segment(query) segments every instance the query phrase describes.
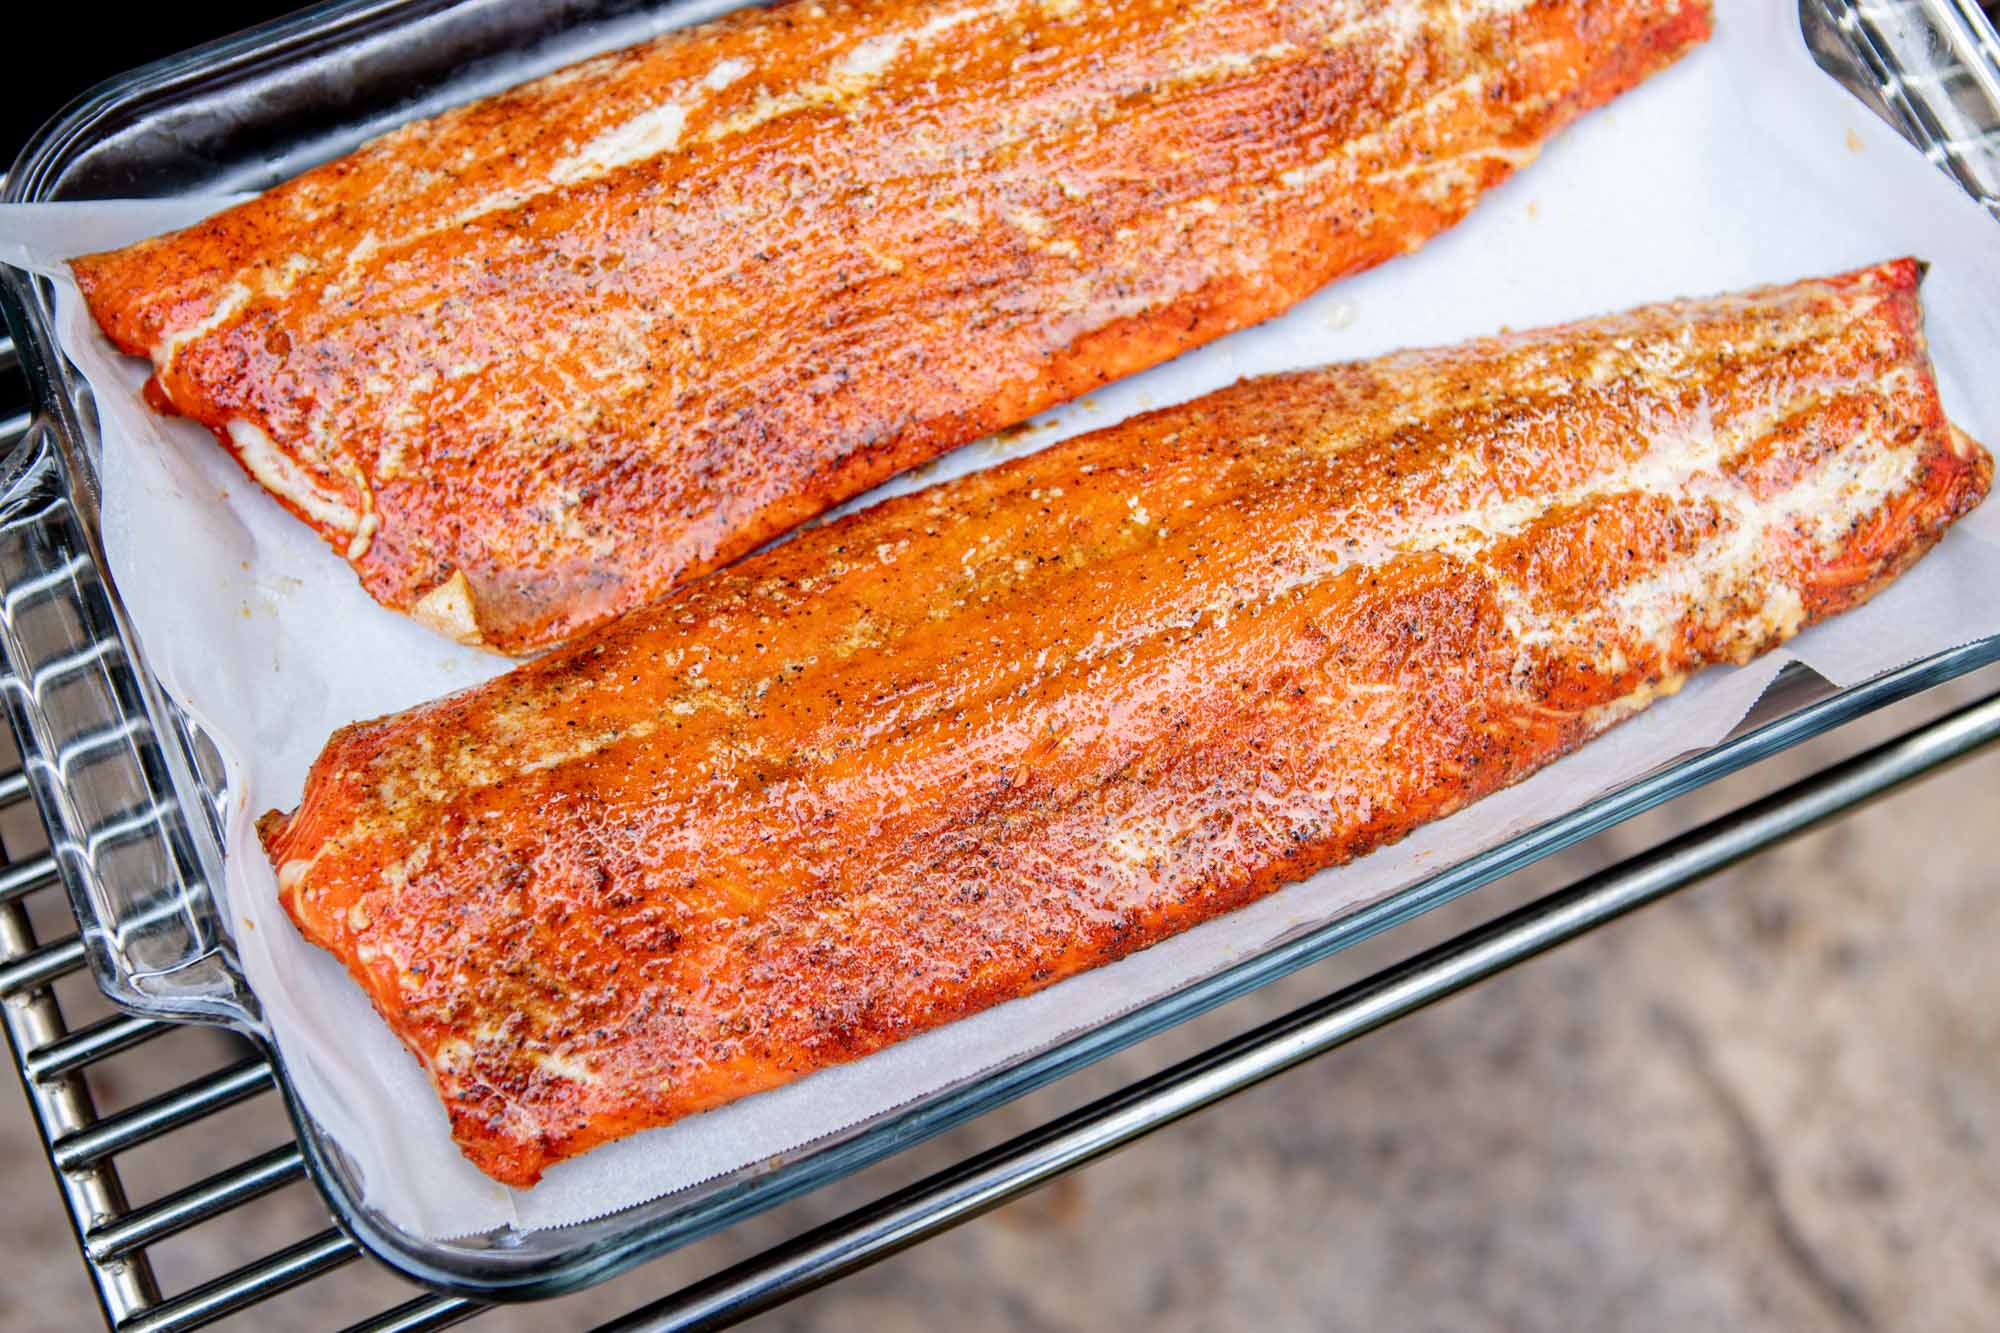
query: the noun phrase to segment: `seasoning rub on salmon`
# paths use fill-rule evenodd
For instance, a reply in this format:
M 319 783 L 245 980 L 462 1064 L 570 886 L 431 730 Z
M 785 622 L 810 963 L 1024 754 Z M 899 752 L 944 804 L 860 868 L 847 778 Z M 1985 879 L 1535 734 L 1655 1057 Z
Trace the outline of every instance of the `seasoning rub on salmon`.
M 812 529 L 484 686 L 336 734 L 312 770 L 299 811 L 261 826 L 285 905 L 306 936 L 339 956 L 435 1079 L 464 1152 L 496 1179 L 522 1186 L 559 1159 L 849 1059 L 1133 951 L 1382 844 L 1536 770 L 1716 661 L 1743 661 L 1880 589 L 1987 492 L 1992 460 L 1943 418 L 1920 334 L 1914 262 L 1839 277 L 1246 383 Z
M 540 649 L 658 596 L 899 471 L 1087 390 L 1282 311 L 1328 281 L 1408 251 L 1453 223 L 1565 123 L 1661 68 L 1709 33 L 1704 0 L 820 0 L 746 12 L 588 63 L 396 132 L 191 229 L 74 265 L 93 314 L 121 350 L 154 360 L 153 402 L 207 425 L 259 482 L 345 556 L 375 599 L 462 639 L 514 654 Z

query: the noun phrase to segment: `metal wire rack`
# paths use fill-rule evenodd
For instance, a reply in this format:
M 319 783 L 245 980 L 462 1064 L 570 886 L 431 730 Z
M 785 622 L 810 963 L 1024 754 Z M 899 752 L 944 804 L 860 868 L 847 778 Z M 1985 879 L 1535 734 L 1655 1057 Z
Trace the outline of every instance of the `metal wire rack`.
M 601 1327 L 620 1330 L 721 1329 L 940 1233 L 1189 1114 L 1396 1020 L 1999 740 L 2000 693 L 1992 694 L 1334 992 L 1283 1016 L 760 1252 Z M 0 737 L 0 1020 L 106 1323 L 121 1333 L 180 1333 L 224 1320 L 361 1258 L 360 1247 L 332 1225 L 170 1292 L 157 1274 L 152 1251 L 203 1224 L 247 1216 L 257 1201 L 306 1177 L 297 1144 L 282 1142 L 135 1206 L 127 1196 L 120 1164 L 273 1089 L 273 1070 L 249 1045 L 215 1034 L 197 1058 L 160 1051 L 187 1028 L 112 1011 L 89 984 L 85 946 L 61 893 L 58 866 L 33 817 L 32 784 L 17 750 Z M 1801 0 L 1810 33 L 1815 12 L 1839 37 L 1822 55 L 1848 62 L 1846 78 L 1993 211 L 2000 212 L 2000 125 L 1947 122 L 1964 109 L 1949 88 L 1913 91 L 1895 71 L 1894 25 L 1855 22 L 1856 10 L 1821 0 Z M 1854 717 L 1992 658 L 1990 643 L 1905 670 L 1824 705 Z M 472 1320 L 483 1307 L 461 1299 L 419 1293 L 350 1325 L 358 1333 L 417 1333 Z M 25 678 L 0 672 L 0 691 L 38 695 L 101 669 L 119 647 L 112 637 Z M 0 338 L 0 457 L 32 427 L 11 343 Z M 92 1082 L 134 1060 L 172 1077 L 165 1085 L 101 1113 Z M 1790 742 L 1777 734 L 1765 746 L 1715 755 L 1703 778 L 1719 777 Z M 1972 53 L 1964 78 L 2000 82 L 1999 43 Z M 17 584 L 0 599 L 0 622 L 11 623 L 45 590 Z M 66 515 L 37 512 L 19 522 L 60 526 Z M 1800 713 L 1770 725 L 1810 735 Z

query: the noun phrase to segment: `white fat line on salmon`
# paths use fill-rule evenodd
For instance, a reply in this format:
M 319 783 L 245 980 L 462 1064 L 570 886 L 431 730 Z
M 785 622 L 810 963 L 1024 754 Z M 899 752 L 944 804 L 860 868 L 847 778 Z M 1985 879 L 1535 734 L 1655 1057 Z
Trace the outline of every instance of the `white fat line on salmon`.
M 1730 421 L 1719 438 L 1704 404 L 1693 419 L 1659 425 L 1653 446 L 1639 460 L 1590 476 L 1555 494 L 1487 502 L 1451 514 L 1415 519 L 1288 578 L 1258 598 L 1260 602 L 1356 565 L 1373 567 L 1404 553 L 1432 551 L 1470 560 L 1553 510 L 1610 494 L 1638 492 L 1674 498 L 1688 495 L 1702 476 L 1721 484 L 1721 469 L 1787 417 L 1814 409 L 1838 394 L 1901 392 L 1916 378 L 1907 367 L 1862 380 L 1820 376 L 1793 382 L 1785 393 Z M 454 763 L 467 785 L 488 786 L 512 773 L 552 767 L 601 749 L 620 737 L 641 738 L 655 733 L 657 724 L 642 719 L 582 738 L 571 731 L 538 748 L 536 709 L 496 714 L 492 726 L 508 759 L 506 765 Z M 1606 339 L 1605 354 L 1592 362 L 1590 379 L 1600 387 L 1648 369 L 1655 379 L 1672 380 L 1684 355 L 1679 337 L 1657 336 L 1634 342 L 1633 338 Z M 1161 621 L 1178 622 L 1189 617 L 1155 607 L 1142 623 L 1101 637 L 1070 660 L 1084 664 L 1126 650 L 1161 632 Z M 663 714 L 684 720 L 701 713 L 738 711 L 738 697 L 689 680 L 663 707 Z M 1757 339 L 1753 349 L 1768 355 L 1829 334 L 1830 320 L 1810 319 Z M 1339 434 L 1318 442 L 1329 458 L 1382 435 L 1373 428 L 1364 435 Z M 1236 613 L 1231 598 L 1185 611 L 1223 627 Z M 1526 607 L 1513 607 L 1509 629 L 1527 642 L 1536 638 Z M 1842 312 L 1843 318 L 1861 322 L 1886 294 Z M 1417 393 L 1411 422 L 1429 419 L 1438 408 Z M 1447 469 L 1477 468 L 1480 460 L 1470 451 L 1447 460 Z M 1545 350 L 1540 344 L 1517 345 L 1516 360 L 1531 362 Z M 1869 489 L 1880 492 L 1892 479 L 1875 481 Z M 1723 496 L 1734 508 L 1740 487 Z M 1176 517 L 1176 528 L 1199 520 Z
M 1803 528 L 1815 534 L 1820 555 L 1831 555 L 1852 523 L 1875 512 L 1916 477 L 1923 455 L 1922 446 L 1900 447 L 1873 433 L 1852 439 L 1781 494 L 1761 503 L 1742 485 L 1709 468 L 1698 469 L 1676 483 L 1660 474 L 1645 478 L 1633 491 L 1678 500 L 1697 499 L 1711 503 L 1727 519 L 1718 534 L 1694 553 L 1614 592 L 1606 609 L 1612 624 L 1634 641 L 1667 647 L 1686 616 L 1704 605 L 1725 605 L 1732 596 L 1755 592 L 1763 603 L 1756 619 L 1741 628 L 1757 642 L 1767 637 L 1790 638 L 1803 622 L 1804 610 L 1798 591 L 1771 574 L 1766 557 L 1774 533 Z M 1518 589 L 1496 579 L 1507 606 L 1508 631 L 1524 654 L 1536 647 L 1560 641 L 1562 637 L 1543 611 L 1528 605 Z M 1776 415 L 1796 414 L 1800 405 L 1791 402 Z M 1857 380 L 1851 387 L 1866 391 L 1871 386 Z M 1883 379 L 1910 373 L 1902 369 Z
M 827 77 L 807 82 L 787 93 L 763 96 L 751 109 L 709 127 L 700 138 L 709 143 L 747 132 L 776 118 L 812 107 L 844 104 L 871 91 L 893 65 L 934 44 L 935 37 L 980 17 L 1002 16 L 1020 7 L 1018 0 L 1007 1 L 940 14 L 919 28 L 865 38 L 831 67 Z M 1227 51 L 1203 57 L 1177 69 L 1133 72 L 1134 84 L 1160 92 L 1178 92 L 1207 84 L 1218 76 L 1234 74 L 1303 53 L 1294 43 L 1284 40 L 1247 50 Z M 999 132 L 981 138 L 974 156 L 988 159 L 1027 141 L 1030 137 L 1051 138 L 1098 114 L 1102 107 L 1089 106 L 1052 117 L 1047 108 L 1031 104 L 1020 108 L 1016 116 L 1003 115 Z
M 1453 105 L 1484 97 L 1489 87 L 1508 75 L 1506 69 L 1477 69 L 1412 106 L 1396 111 L 1377 128 L 1344 141 L 1327 157 L 1282 171 L 1277 180 L 1286 190 L 1298 190 L 1330 174 L 1348 172 L 1370 153 L 1392 149 L 1416 126 L 1420 126 Z M 1435 171 L 1469 155 L 1494 155 L 1509 158 L 1516 168 L 1534 159 L 1539 150 L 1539 143 L 1517 149 L 1496 145 L 1475 147 L 1453 156 L 1427 159 L 1385 168 L 1360 178 L 1364 181 L 1387 180 Z M 1518 123 L 1567 93 L 1548 93 L 1510 103 Z M 1555 45 L 1549 41 L 1524 47 L 1513 55 L 1516 64 Z
M 1245 73 L 1271 63 L 1304 54 L 1301 48 L 1289 40 L 1281 40 L 1265 46 L 1246 51 L 1228 51 L 1201 58 L 1181 68 L 1168 77 L 1175 84 L 1198 84 L 1207 82 L 1217 75 Z
M 1447 514 L 1416 517 L 1251 590 L 1238 588 L 1182 608 L 1149 607 L 1134 623 L 1108 625 L 1091 642 L 1034 672 L 1036 681 L 1124 656 L 1148 641 L 1199 623 L 1214 631 L 1308 586 L 1357 568 L 1370 570 L 1411 554 L 1436 553 L 1473 563 L 1497 545 L 1519 535 L 1551 513 L 1622 493 L 1674 499 L 1708 498 L 1734 519 L 1730 541 L 1749 541 L 1739 548 L 1727 545 L 1692 565 L 1717 569 L 1717 580 L 1733 577 L 1724 566 L 1755 559 L 1770 523 L 1837 507 L 1835 530 L 1872 495 L 1887 494 L 1915 465 L 1915 450 L 1894 451 L 1871 439 L 1867 484 L 1841 492 L 1846 503 L 1832 507 L 1810 480 L 1793 489 L 1791 504 L 1758 506 L 1721 469 L 1779 419 L 1804 411 L 1839 391 L 1869 391 L 1877 381 L 1828 381 L 1771 404 L 1759 416 L 1739 418 L 1719 438 L 1704 404 L 1691 419 L 1660 423 L 1647 453 L 1620 466 L 1595 473 L 1555 492 L 1478 503 Z M 550 731 L 531 701 L 518 712 L 495 713 L 489 724 L 499 762 L 454 755 L 450 780 L 427 780 L 432 790 L 481 787 L 585 757 L 621 740 L 643 739 L 659 732 L 659 721 L 641 718 L 579 736 L 572 730 Z M 1506 629 L 1524 653 L 1553 639 L 1555 632 L 1521 592 L 1498 579 Z M 1614 613 L 1640 637 L 1654 637 L 1672 626 L 1660 608 L 1689 606 L 1689 596 L 1671 602 L 1671 589 L 1624 593 L 1632 605 Z M 740 713 L 740 690 L 718 691 L 687 681 L 662 710 L 681 720 L 707 712 Z M 1850 461 L 1846 450 L 1823 461 L 1812 477 L 1818 479 Z M 1641 618 L 1649 606 L 1659 613 L 1652 621 Z M 1176 527 L 1199 522 L 1192 517 L 1177 520 Z M 974 706 L 961 698 L 950 707 Z M 1840 482 L 1824 481 L 1830 493 Z
M 362 514 L 339 494 L 326 488 L 260 427 L 246 419 L 238 418 L 228 421 L 225 430 L 240 462 L 253 478 L 279 498 L 291 502 L 314 523 L 355 539 L 362 527 Z
M 1620 494 L 1640 494 L 1673 500 L 1710 499 L 1737 520 L 1737 529 L 1762 528 L 1781 502 L 1757 506 L 1741 483 L 1724 476 L 1726 464 L 1770 427 L 1756 420 L 1739 421 L 1718 439 L 1704 401 L 1689 421 L 1661 423 L 1644 455 L 1618 467 L 1597 472 L 1555 492 L 1470 505 L 1455 512 L 1408 519 L 1341 551 L 1334 559 L 1284 576 L 1259 591 L 1257 605 L 1268 605 L 1305 587 L 1354 569 L 1375 569 L 1408 554 L 1438 553 L 1474 563 L 1489 549 L 1522 533 L 1548 514 Z M 1837 532 L 1853 513 L 1892 491 L 1917 466 L 1918 448 L 1892 449 L 1872 437 L 1821 460 L 1809 475 L 1785 494 L 1794 500 L 1781 508 L 1785 523 L 1834 511 L 1836 520 L 1822 525 Z M 1106 633 L 1076 653 L 1072 661 L 1085 662 L 1123 651 L 1162 632 L 1159 616 L 1150 614 L 1135 634 Z M 1218 627 L 1227 626 L 1243 596 L 1233 591 L 1199 609 L 1199 615 Z M 1815 388 L 1770 407 L 1773 424 L 1831 396 Z M 1509 616 L 1508 631 L 1525 644 L 1537 636 L 1527 617 Z M 1843 384 L 1846 391 L 1875 391 L 1897 373 Z M 1839 473 L 1859 471 L 1865 479 L 1842 489 Z M 1856 468 L 1854 454 L 1866 453 L 1867 465 Z M 1837 506 L 1828 501 L 1838 492 L 1847 503 Z
M 1525 167 L 1539 155 L 1540 147 L 1537 143 L 1522 147 L 1491 146 L 1472 149 L 1459 154 L 1372 173 L 1360 179 L 1373 185 L 1416 176 L 1422 181 L 1415 192 L 1429 202 L 1442 204 L 1462 190 L 1479 187 L 1485 183 L 1472 171 L 1471 163 L 1498 159 L 1511 171 Z
M 1483 93 L 1490 79 L 1497 77 L 1494 71 L 1476 70 L 1425 98 L 1422 102 L 1395 112 L 1379 128 L 1343 141 L 1333 153 L 1317 161 L 1289 169 L 1280 174 L 1279 182 L 1289 189 L 1297 189 L 1331 173 L 1351 167 L 1357 159 L 1370 152 L 1391 147 L 1391 137 L 1405 133 L 1411 123 L 1420 123 L 1432 113 L 1453 103 L 1469 100 Z
M 1472 561 L 1501 542 L 1519 535 L 1551 512 L 1615 494 L 1639 493 L 1677 500 L 1692 493 L 1713 493 L 1739 507 L 1742 487 L 1723 478 L 1720 470 L 1742 438 L 1735 430 L 1719 442 L 1703 413 L 1690 423 L 1660 429 L 1653 446 L 1637 461 L 1594 475 L 1557 493 L 1469 506 L 1455 513 L 1413 519 L 1316 563 L 1252 589 L 1232 585 L 1220 598 L 1180 609 L 1151 606 L 1134 623 L 1105 625 L 1093 639 L 1056 663 L 1039 663 L 1026 689 L 1059 672 L 1086 670 L 1114 658 L 1125 659 L 1142 643 L 1201 623 L 1211 630 L 1225 629 L 1239 614 L 1254 614 L 1307 586 L 1355 569 L 1372 569 L 1409 554 L 1436 552 Z M 1518 598 L 1507 623 L 1510 633 L 1529 645 L 1541 636 Z M 1213 580 L 1234 585 L 1238 571 L 1215 569 Z M 914 726 L 929 714 L 922 709 L 902 721 Z M 1803 405 L 1795 398 L 1782 406 L 1786 413 L 1800 411 Z M 955 698 L 948 706 L 969 709 L 971 702 Z
M 251 300 L 263 297 L 283 298 L 292 291 L 300 277 L 315 267 L 315 261 L 295 252 L 274 270 L 261 264 L 243 271 L 222 290 L 209 313 L 188 327 L 165 333 L 149 352 L 160 380 L 166 380 L 178 352 L 190 343 L 206 336 L 234 319 Z
M 540 180 L 478 197 L 447 216 L 349 254 L 348 269 L 377 250 L 406 247 L 432 236 L 513 209 L 554 189 L 587 184 L 624 167 L 678 149 L 688 117 L 712 95 L 726 90 L 753 71 L 751 64 L 731 56 L 719 61 L 700 77 L 675 86 L 673 96 L 600 133 L 576 151 L 552 164 Z M 558 87 L 551 79 L 532 87 Z
M 1694 552 L 1616 590 L 1600 614 L 1557 621 L 1504 578 L 1493 580 L 1521 673 L 1534 666 L 1538 649 L 1569 648 L 1603 637 L 1628 642 L 1666 642 L 1690 614 L 1707 605 L 1728 606 L 1747 596 L 1758 601 L 1755 614 L 1734 627 L 1736 639 L 1750 644 L 1791 637 L 1803 623 L 1804 609 L 1796 591 L 1769 571 L 1770 535 L 1809 517 L 1823 533 L 1840 533 L 1855 516 L 1866 515 L 1908 482 L 1918 463 L 1919 450 L 1891 446 L 1873 435 L 1857 442 L 1781 497 L 1760 505 L 1718 471 L 1727 454 L 1700 413 L 1680 430 L 1663 430 L 1648 453 L 1633 464 L 1549 499 L 1470 508 L 1448 518 L 1408 524 L 1401 540 L 1372 541 L 1361 555 L 1341 559 L 1305 577 L 1286 578 L 1259 601 L 1270 606 L 1291 590 L 1359 563 L 1375 564 L 1417 550 L 1439 550 L 1473 559 L 1551 511 L 1593 498 L 1629 493 L 1709 500 L 1734 520 Z M 556 765 L 600 749 L 611 740 L 648 736 L 657 728 L 642 720 L 571 745 L 553 747 L 527 762 L 492 766 L 482 776 L 490 782 Z M 1115 651 L 1128 663 L 1136 646 L 1164 632 L 1155 613 L 1138 636 L 1104 635 L 1037 675 L 1085 672 Z M 1125 726 L 1093 729 L 1081 715 L 1059 729 L 1073 745 L 1126 733 Z M 1606 706 L 1599 720 L 1607 724 L 1668 689 L 1644 690 Z M 958 737 L 958 759 L 983 755 L 991 748 L 977 735 Z M 505 753 L 532 739 L 519 717 L 499 748 Z M 1233 616 L 1229 604 L 1201 609 L 1220 629 Z M 1625 668 L 1623 653 L 1614 646 L 1599 666 L 1612 673 Z M 1136 866 L 1149 858 L 1136 840 L 1119 859 Z M 1145 670 L 1151 673 L 1173 669 L 1172 654 L 1163 655 Z M 838 781 L 825 794 L 835 802 L 864 793 L 842 793 Z M 953 765 L 952 755 L 932 754 L 929 765 Z M 973 702 L 956 697 L 944 706 L 964 711 Z M 1466 544 L 1465 532 L 1478 532 L 1483 539 Z
M 745 61 L 731 56 L 718 62 L 699 78 L 678 84 L 674 97 L 598 134 L 579 150 L 555 163 L 537 180 L 481 196 L 439 220 L 390 237 L 366 236 L 342 257 L 335 285 L 376 254 L 408 247 L 431 236 L 512 210 L 554 190 L 586 185 L 624 167 L 682 149 L 689 118 L 705 98 L 732 86 L 753 71 Z M 1021 7 L 1020 0 L 999 0 L 935 15 L 920 26 L 864 37 L 830 65 L 826 76 L 779 95 L 763 94 L 750 108 L 705 127 L 697 141 L 710 142 L 743 133 L 791 111 L 848 101 L 874 88 L 895 64 L 921 52 L 963 25 L 985 16 L 1003 16 Z M 1295 43 L 1283 40 L 1247 50 L 1223 52 L 1198 59 L 1180 70 L 1162 70 L 1148 80 L 1156 89 L 1176 91 L 1300 53 Z M 1054 127 L 1039 111 L 985 144 L 981 156 L 992 156 Z M 155 355 L 156 364 L 170 362 L 174 351 L 226 321 L 247 297 L 237 296 L 235 305 L 198 325 L 168 337 Z M 1357 151 L 1379 134 L 1354 140 L 1343 152 Z M 250 294 L 282 294 L 283 289 L 268 285 Z M 296 255 L 293 260 L 306 268 L 319 266 Z M 1088 118 L 1083 112 L 1059 121 Z
M 764 94 L 748 109 L 712 125 L 700 137 L 700 142 L 713 142 L 744 134 L 776 118 L 815 106 L 842 104 L 862 96 L 879 83 L 890 68 L 902 60 L 931 46 L 937 38 L 980 18 L 1001 15 L 1018 7 L 1018 0 L 1000 0 L 996 3 L 969 7 L 936 15 L 921 25 L 862 38 L 833 61 L 823 78 L 810 80 L 781 95 Z
M 695 95 L 687 102 L 672 101 L 656 106 L 596 136 L 579 152 L 555 164 L 548 172 L 547 180 L 554 185 L 575 185 L 595 180 L 623 167 L 655 157 L 677 148 L 690 111 L 710 93 L 722 91 L 750 72 L 751 67 L 743 60 L 729 59 L 717 63 L 695 86 Z
M 1475 23 L 1509 17 L 1525 9 L 1536 0 L 1448 0 L 1444 3 L 1425 4 L 1404 0 L 1388 0 L 1374 9 L 1331 26 L 1320 37 L 1327 46 L 1353 45 L 1365 40 L 1403 46 L 1428 33 L 1459 34 Z
M 1429 424 L 1442 410 L 1454 413 L 1482 410 L 1518 400 L 1539 408 L 1538 399 L 1572 399 L 1578 382 L 1565 353 L 1573 351 L 1580 333 L 1571 327 L 1480 339 L 1457 347 L 1417 349 L 1389 354 L 1370 366 L 1379 380 L 1415 380 L 1415 385 L 1384 402 L 1370 403 L 1365 433 L 1342 432 L 1337 421 L 1324 423 L 1318 448 L 1335 452 L 1409 428 Z M 1624 332 L 1617 317 L 1590 323 L 1581 335 L 1600 347 L 1588 369 L 1590 388 L 1609 391 L 1630 380 L 1663 380 L 1687 371 L 1689 360 L 1699 361 L 1718 349 L 1713 341 L 1696 342 L 1691 325 L 1667 334 L 1656 330 Z M 1755 339 L 1722 344 L 1724 356 L 1743 351 L 1768 360 L 1867 321 L 1887 293 L 1872 298 L 1850 297 L 1854 304 L 1806 318 L 1790 318 L 1777 333 L 1761 332 Z M 1490 358 L 1469 386 L 1440 407 L 1436 390 L 1466 378 L 1462 366 L 1475 357 Z M 1784 387 L 1795 410 L 1813 390 L 1847 380 L 1795 378 Z M 1547 362 L 1548 369 L 1537 378 L 1529 373 L 1536 362 Z M 1727 309 L 1757 310 L 1752 303 L 1731 303 Z

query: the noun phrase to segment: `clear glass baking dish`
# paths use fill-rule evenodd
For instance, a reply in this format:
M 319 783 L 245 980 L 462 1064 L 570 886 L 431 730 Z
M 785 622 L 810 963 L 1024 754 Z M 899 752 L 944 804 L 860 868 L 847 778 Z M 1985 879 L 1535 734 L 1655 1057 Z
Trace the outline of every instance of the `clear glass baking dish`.
M 1698 786 L 1893 701 L 2000 659 L 2000 638 L 1971 644 L 1840 693 L 1790 668 L 1732 738 L 1326 926 L 1299 934 L 1163 999 L 922 1101 L 731 1176 L 575 1227 L 432 1242 L 398 1229 L 366 1206 L 352 1166 L 302 1106 L 237 966 L 212 887 L 221 885 L 220 765 L 205 741 L 156 686 L 104 566 L 98 530 L 95 417 L 88 391 L 55 349 L 47 293 L 23 274 L 0 269 L 0 299 L 35 395 L 34 422 L 0 469 L 0 646 L 15 674 L 6 703 L 98 983 L 120 1005 L 143 1016 L 222 1023 L 241 1031 L 271 1058 L 313 1178 L 341 1225 L 378 1258 L 430 1287 L 487 1299 L 541 1298 L 593 1282 L 852 1171 Z M 7 202 L 147 196 L 259 188 L 345 150 L 383 128 L 608 47 L 730 7 L 726 0 L 661 5 L 613 0 L 339 0 L 133 73 L 91 92 L 50 124 L 26 150 L 5 184 Z M 2000 215 L 2000 42 L 1971 0 L 1907 0 L 1858 8 L 1843 0 L 1801 0 L 1801 17 L 1820 62 Z

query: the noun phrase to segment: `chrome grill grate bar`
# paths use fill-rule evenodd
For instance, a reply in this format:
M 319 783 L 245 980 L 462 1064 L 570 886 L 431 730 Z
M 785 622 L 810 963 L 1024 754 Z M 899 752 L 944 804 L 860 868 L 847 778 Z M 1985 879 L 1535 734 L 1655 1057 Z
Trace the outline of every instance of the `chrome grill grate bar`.
M 157 1303 L 116 1325 L 117 1333 L 189 1333 L 357 1259 L 361 1253 L 353 1241 L 332 1228 L 163 1303 Z
M 100 1263 L 127 1255 L 304 1177 L 303 1155 L 295 1144 L 287 1144 L 210 1177 L 87 1233 L 83 1241 L 88 1258 Z
M 79 935 L 71 935 L 61 940 L 39 946 L 0 967 L 0 998 L 10 997 L 22 991 L 42 986 L 81 969 L 85 961 L 84 945 Z
M 165 1034 L 173 1025 L 158 1020 L 127 1016 L 117 1016 L 93 1023 L 25 1054 L 23 1061 L 26 1076 L 33 1082 L 45 1082 L 79 1070 Z
M 0 868 L 0 904 L 13 902 L 41 889 L 54 886 L 57 882 L 57 871 L 52 858 L 44 854 L 21 863 Z
M 426 1296 L 418 1298 L 374 1318 L 349 1326 L 343 1333 L 429 1333 L 459 1325 L 479 1314 L 486 1307 L 461 1298 Z
M 198 1079 L 121 1113 L 105 1117 L 90 1128 L 55 1141 L 51 1154 L 58 1171 L 87 1167 L 246 1100 L 275 1086 L 273 1071 L 267 1060 L 254 1058 Z
M 67 1039 L 67 1025 L 53 990 L 44 984 L 8 995 L 0 1005 L 0 1018 L 45 1146 L 51 1149 L 61 1138 L 89 1131 L 98 1119 L 90 1092 L 83 1079 L 73 1073 L 40 1078 L 28 1075 L 28 1060 Z M 0 956 L 11 966 L 40 948 L 23 899 L 56 883 L 51 860 L 45 856 L 0 870 L 0 881 L 9 891 L 0 905 Z M 73 1222 L 80 1227 L 90 1219 L 121 1216 L 128 1208 L 117 1173 L 109 1165 L 94 1163 L 55 1174 Z M 86 1264 L 101 1308 L 112 1322 L 124 1312 L 158 1303 L 159 1293 L 149 1266 L 142 1259 Z M 18 770 L 0 777 L 0 807 L 15 805 L 27 794 L 24 774 Z

